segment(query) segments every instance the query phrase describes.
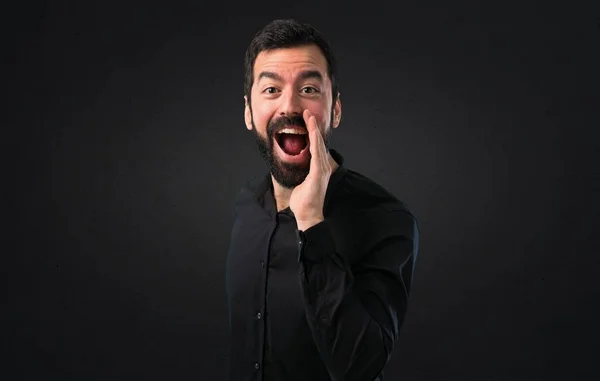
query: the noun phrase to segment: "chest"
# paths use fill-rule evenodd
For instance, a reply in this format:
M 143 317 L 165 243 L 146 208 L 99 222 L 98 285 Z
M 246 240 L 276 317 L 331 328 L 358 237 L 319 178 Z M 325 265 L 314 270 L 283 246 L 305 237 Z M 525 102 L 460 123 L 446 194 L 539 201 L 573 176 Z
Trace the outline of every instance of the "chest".
M 298 273 L 299 268 L 298 257 L 298 249 L 296 235 L 296 223 L 292 215 L 282 212 L 277 214 L 276 218 L 263 219 L 249 218 L 239 218 L 235 220 L 232 232 L 227 262 L 227 270 L 228 288 L 233 295 L 237 294 L 244 295 L 261 292 L 274 297 L 299 296 Z M 356 262 L 364 251 L 363 238 L 365 232 L 359 225 L 351 223 L 358 220 L 358 216 L 352 216 L 345 213 L 336 213 L 327 217 L 333 238 L 336 244 L 336 251 L 341 256 L 351 265 Z
M 279 289 L 288 288 L 296 277 L 299 267 L 297 260 L 297 245 L 295 233 L 296 223 L 292 216 L 278 214 L 277 218 L 256 220 L 251 218 L 240 218 L 235 220 L 232 232 L 227 260 L 227 283 L 231 294 L 247 295 L 251 293 L 260 292 L 267 293 L 267 283 L 274 286 L 279 284 Z

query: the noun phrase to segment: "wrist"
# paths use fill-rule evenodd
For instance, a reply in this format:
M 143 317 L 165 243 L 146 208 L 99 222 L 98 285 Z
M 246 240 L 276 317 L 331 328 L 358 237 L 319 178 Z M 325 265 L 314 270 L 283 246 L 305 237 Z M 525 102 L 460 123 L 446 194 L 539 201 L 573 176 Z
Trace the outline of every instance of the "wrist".
M 322 216 L 317 216 L 319 217 L 309 218 L 311 219 L 296 220 L 297 224 L 298 230 L 303 231 L 305 231 L 323 221 L 324 221 L 324 217 Z

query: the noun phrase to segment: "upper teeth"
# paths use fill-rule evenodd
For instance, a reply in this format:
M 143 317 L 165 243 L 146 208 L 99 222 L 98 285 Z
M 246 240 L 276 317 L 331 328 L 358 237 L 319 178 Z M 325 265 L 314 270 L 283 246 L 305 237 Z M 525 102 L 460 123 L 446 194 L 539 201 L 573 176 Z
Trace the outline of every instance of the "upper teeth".
M 286 128 L 282 130 L 278 133 L 295 134 L 300 134 L 304 135 L 308 133 L 305 132 L 307 131 L 294 129 L 288 128 Z

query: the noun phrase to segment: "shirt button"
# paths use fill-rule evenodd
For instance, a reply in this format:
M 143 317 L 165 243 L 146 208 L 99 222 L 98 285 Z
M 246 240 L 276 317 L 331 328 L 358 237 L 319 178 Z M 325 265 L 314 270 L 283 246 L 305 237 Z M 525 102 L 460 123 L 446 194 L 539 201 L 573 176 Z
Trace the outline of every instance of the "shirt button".
M 265 264 L 264 266 L 264 261 L 261 260 L 260 263 L 262 268 L 263 267 L 264 269 Z
M 262 316 L 263 315 L 259 312 L 259 314 L 258 312 L 256 316 L 258 317 L 256 318 L 260 320 Z
M 255 363 L 255 369 L 258 370 L 260 369 L 260 367 L 259 363 Z

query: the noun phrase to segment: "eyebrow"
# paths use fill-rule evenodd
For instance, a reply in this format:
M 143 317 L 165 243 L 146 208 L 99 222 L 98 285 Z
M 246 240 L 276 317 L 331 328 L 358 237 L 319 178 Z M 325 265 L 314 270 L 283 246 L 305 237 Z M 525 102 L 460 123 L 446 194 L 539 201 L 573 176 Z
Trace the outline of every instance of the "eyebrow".
M 300 73 L 299 78 L 301 80 L 311 79 L 315 79 L 323 83 L 323 78 L 322 74 L 318 71 L 314 70 L 308 70 Z M 268 71 L 262 71 L 258 77 L 257 82 L 264 78 L 269 78 L 278 81 L 283 81 L 282 77 L 276 73 Z

